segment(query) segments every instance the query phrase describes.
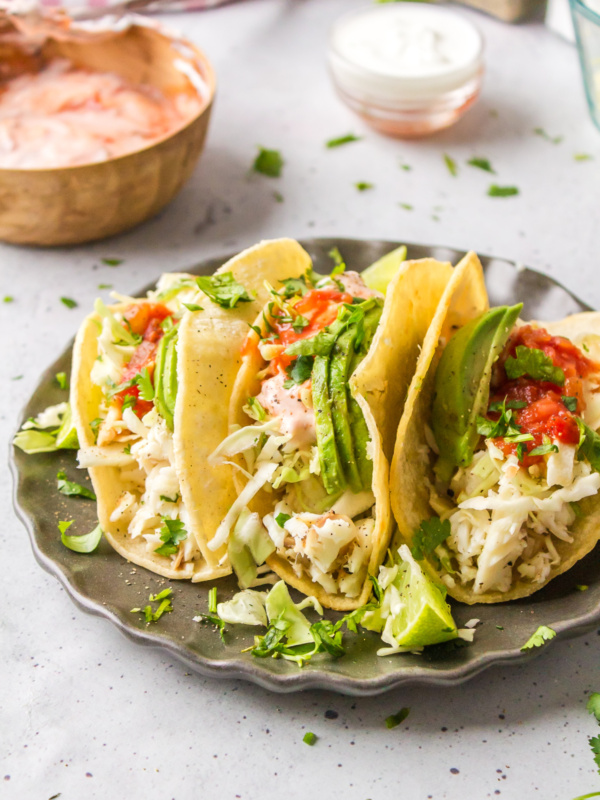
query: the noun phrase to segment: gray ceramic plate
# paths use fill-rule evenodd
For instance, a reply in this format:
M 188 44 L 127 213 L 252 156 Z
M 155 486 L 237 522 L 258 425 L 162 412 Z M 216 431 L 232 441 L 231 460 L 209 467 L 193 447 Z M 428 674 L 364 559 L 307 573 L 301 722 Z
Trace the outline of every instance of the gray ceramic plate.
M 199 673 L 216 677 L 243 678 L 279 692 L 319 687 L 355 695 L 377 694 L 396 686 L 410 684 L 456 685 L 494 664 L 523 661 L 544 651 L 544 657 L 552 658 L 552 644 L 523 653 L 519 649 L 540 624 L 551 626 L 563 638 L 587 632 L 600 624 L 600 548 L 530 599 L 507 604 L 469 607 L 455 603 L 452 609 L 459 627 L 473 617 L 482 620 L 472 645 L 456 648 L 449 644 L 429 648 L 422 654 L 380 658 L 375 655 L 381 640 L 373 633 L 346 634 L 347 654 L 336 661 L 323 654 L 303 669 L 280 659 L 258 659 L 240 651 L 251 643 L 255 629 L 238 626 L 229 631 L 224 645 L 213 627 L 195 623 L 191 618 L 206 609 L 209 585 L 172 582 L 174 611 L 148 627 L 131 609 L 146 604 L 148 596 L 169 584 L 164 579 L 126 562 L 103 541 L 95 554 L 78 556 L 61 545 L 56 520 L 75 518 L 72 533 L 86 533 L 96 525 L 94 503 L 61 496 L 56 490 L 56 472 L 64 468 L 71 479 L 77 479 L 74 451 L 28 457 L 15 449 L 12 459 L 16 509 L 29 533 L 35 555 L 41 566 L 56 576 L 81 609 L 108 618 L 127 636 L 142 645 L 164 648 Z M 549 278 L 500 259 L 482 258 L 492 305 L 525 302 L 524 318 L 555 319 L 589 308 Z M 327 252 L 337 244 L 351 269 L 363 269 L 399 243 L 377 241 L 315 239 L 302 242 L 313 258 L 317 270 L 327 271 L 331 265 Z M 58 371 L 70 371 L 70 351 L 66 352 L 48 369 L 22 415 L 24 419 L 65 398 L 53 378 Z M 456 263 L 464 254 L 448 248 L 408 245 L 408 258 L 431 256 Z M 225 261 L 225 257 L 204 262 L 190 271 L 208 275 Z M 233 578 L 218 581 L 219 599 L 231 596 L 236 589 Z M 590 587 L 584 592 L 574 590 L 580 583 Z

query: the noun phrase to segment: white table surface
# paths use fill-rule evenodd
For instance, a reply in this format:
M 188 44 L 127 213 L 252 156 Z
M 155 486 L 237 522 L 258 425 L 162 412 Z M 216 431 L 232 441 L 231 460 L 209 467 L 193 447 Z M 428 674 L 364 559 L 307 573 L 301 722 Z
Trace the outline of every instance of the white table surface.
M 405 142 L 384 138 L 368 130 L 334 97 L 324 62 L 328 27 L 351 0 L 255 0 L 207 12 L 166 17 L 208 52 L 218 74 L 218 95 L 204 157 L 190 184 L 160 217 L 123 237 L 85 247 L 47 251 L 5 246 L 0 247 L 0 295 L 13 295 L 13 304 L 0 304 L 3 346 L 0 426 L 6 442 L 41 372 L 65 346 L 98 293 L 97 284 L 107 282 L 128 293 L 161 273 L 271 237 L 356 236 L 448 245 L 511 258 L 553 275 L 597 308 L 600 304 L 599 134 L 587 116 L 575 50 L 536 23 L 511 27 L 466 10 L 486 37 L 487 74 L 482 98 L 457 126 L 428 140 Z M 34 561 L 25 532 L 12 511 L 9 473 L 3 465 L 0 489 L 3 579 L 0 619 L 0 797 L 15 800 L 111 798 L 162 800 L 197 798 L 341 798 L 345 800 L 535 798 L 567 800 L 600 789 L 600 779 L 586 741 L 599 730 L 584 708 L 588 693 L 600 689 L 599 636 L 554 643 L 539 658 L 523 666 L 491 669 L 458 689 L 414 688 L 358 700 L 321 691 L 281 697 L 242 682 L 202 679 L 159 652 L 134 646 L 107 622 L 79 612 L 55 579 L 45 574 Z M 286 161 L 281 179 L 247 175 L 258 145 L 280 149 Z M 492 199 L 485 195 L 490 182 L 520 187 L 519 197 Z M 365 138 L 354 144 L 327 151 L 324 141 L 352 130 Z M 405 705 L 412 709 L 404 725 L 387 731 L 383 719 Z M 465 165 L 473 154 L 491 159 L 497 177 Z M 442 160 L 445 151 L 457 161 L 460 174 L 452 178 Z M 555 145 L 532 133 L 537 126 L 564 140 Z M 80 305 L 71 311 L 58 301 L 61 294 L 75 298 Z M 312 749 L 301 742 L 307 729 L 320 736 Z M 124 258 L 118 269 L 102 266 L 100 257 Z M 352 185 L 361 180 L 375 185 L 361 194 Z M 596 159 L 577 163 L 574 153 L 591 153 Z

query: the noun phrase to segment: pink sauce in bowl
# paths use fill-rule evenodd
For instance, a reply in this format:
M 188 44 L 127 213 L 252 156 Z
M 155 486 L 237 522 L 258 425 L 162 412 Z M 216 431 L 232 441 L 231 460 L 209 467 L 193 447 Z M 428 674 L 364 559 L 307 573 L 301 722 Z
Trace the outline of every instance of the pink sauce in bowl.
M 44 169 L 76 166 L 104 161 L 142 149 L 166 137 L 183 127 L 197 115 L 205 104 L 198 94 L 183 92 L 168 96 L 150 85 L 134 85 L 115 73 L 98 72 L 76 68 L 67 59 L 57 58 L 49 62 L 37 72 L 28 72 L 0 83 L 0 169 Z

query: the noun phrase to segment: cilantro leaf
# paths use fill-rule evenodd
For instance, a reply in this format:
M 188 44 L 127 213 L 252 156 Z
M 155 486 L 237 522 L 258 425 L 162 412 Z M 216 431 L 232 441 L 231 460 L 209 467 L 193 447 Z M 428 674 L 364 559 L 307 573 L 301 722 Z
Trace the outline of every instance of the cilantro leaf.
M 334 657 L 340 657 L 345 654 L 345 649 L 342 643 L 342 633 L 331 620 L 323 619 L 311 625 L 310 632 L 318 649 L 322 649 Z
M 77 496 L 87 498 L 92 500 L 96 500 L 96 494 L 88 488 L 78 483 L 69 481 L 64 471 L 60 470 L 57 474 L 57 487 L 59 492 L 66 496 Z
M 123 263 L 124 259 L 116 258 L 102 258 L 101 261 L 103 264 L 112 267 L 116 267 Z
M 391 729 L 396 727 L 402 723 L 408 716 L 410 712 L 410 708 L 405 707 L 395 714 L 388 716 L 385 720 L 385 724 L 386 728 Z
M 556 636 L 556 632 L 549 627 L 543 625 L 538 627 L 534 633 L 524 645 L 520 649 L 523 651 L 537 647 L 543 646 L 546 642 L 551 640 Z
M 238 302 L 251 302 L 252 299 L 244 287 L 235 280 L 231 272 L 227 272 L 210 276 L 202 276 L 195 278 L 199 287 L 209 298 L 213 302 L 223 308 L 230 309 L 235 308 Z
M 123 399 L 122 408 L 122 412 L 129 408 L 134 409 L 137 403 L 138 398 L 134 395 L 126 394 Z
M 279 177 L 281 173 L 284 163 L 283 159 L 279 151 L 265 148 L 259 146 L 259 152 L 254 161 L 252 167 L 254 171 L 269 177 Z
M 289 376 L 291 381 L 291 385 L 298 385 L 302 384 L 311 377 L 314 361 L 314 357 L 309 355 L 301 355 L 286 368 L 286 372 Z M 290 386 L 285 387 L 290 389 Z
M 334 261 L 335 266 L 331 273 L 331 277 L 339 274 L 343 274 L 346 269 L 346 265 L 344 260 L 337 246 L 330 250 L 328 254 L 330 258 Z
M 103 532 L 99 524 L 90 532 L 84 535 L 74 536 L 66 535 L 66 531 L 74 521 L 72 520 L 68 522 L 59 522 L 58 527 L 61 534 L 61 540 L 62 544 L 72 551 L 80 553 L 92 553 L 98 546 L 102 537 Z
M 187 538 L 187 532 L 182 521 L 178 519 L 171 519 L 164 517 L 162 519 L 162 526 L 159 531 L 160 539 L 165 543 L 158 548 L 153 552 L 166 556 L 175 554 L 178 550 L 179 543 L 183 541 Z
M 594 755 L 594 760 L 599 769 L 597 770 L 600 774 L 600 736 L 589 738 L 589 743 L 591 748 Z
M 517 195 L 519 194 L 519 188 L 512 186 L 499 186 L 493 183 L 488 190 L 487 195 L 491 197 L 507 197 Z
M 279 527 L 283 528 L 286 522 L 290 519 L 291 519 L 291 515 L 287 514 L 283 512 L 280 512 L 275 518 L 276 523 Z
M 443 155 L 444 162 L 448 170 L 453 177 L 456 177 L 458 174 L 458 170 L 457 165 L 454 159 L 447 154 Z
M 534 448 L 528 452 L 528 455 L 533 456 L 538 456 L 545 455 L 552 452 L 558 452 L 558 446 L 550 442 L 545 442 L 545 443 Z
M 176 503 L 178 502 L 180 498 L 180 494 L 176 493 L 175 497 L 171 497 L 164 495 L 160 495 L 159 498 L 161 501 L 175 504 Z
M 61 389 L 66 390 L 68 387 L 67 376 L 65 372 L 60 372 L 55 375 L 55 379 Z
M 61 297 L 60 299 L 61 301 L 67 308 L 71 309 L 77 307 L 78 303 L 73 299 L 68 297 Z
M 147 367 L 144 367 L 141 372 L 136 376 L 135 381 L 139 389 L 139 397 L 143 400 L 148 402 L 153 400 L 155 395 L 154 387 Z
M 359 181 L 354 184 L 356 189 L 361 192 L 369 190 L 373 188 L 374 188 L 374 184 L 364 181 Z
M 579 417 L 575 417 L 580 431 L 580 440 L 578 450 L 578 458 L 585 458 L 589 463 L 593 470 L 600 473 L 600 435 L 588 426 Z
M 533 131 L 534 133 L 549 142 L 556 145 L 562 142 L 564 137 L 560 135 L 552 137 L 541 127 L 536 127 Z
M 326 147 L 330 149 L 341 146 L 345 144 L 357 141 L 360 141 L 362 137 L 357 136 L 351 133 L 338 137 L 330 139 L 326 143 Z
M 595 716 L 596 720 L 600 723 L 600 693 L 595 693 L 591 694 L 586 705 L 586 710 Z
M 493 412 L 500 413 L 500 418 L 496 421 L 491 420 L 487 417 L 477 416 L 476 420 L 477 428 L 477 432 L 487 438 L 497 438 L 502 437 L 507 438 L 512 441 L 521 436 L 521 429 L 514 421 L 514 416 L 512 408 L 507 407 L 507 397 L 501 403 L 497 402 L 491 404 L 489 411 Z M 526 435 L 529 437 L 525 441 L 533 439 L 532 435 Z
M 306 732 L 304 736 L 302 742 L 310 746 L 314 745 L 318 739 L 318 737 L 312 732 Z
M 14 297 L 10 295 L 5 295 L 3 299 L 3 302 L 8 304 L 14 302 Z
M 490 161 L 486 158 L 474 157 L 465 162 L 469 165 L 475 167 L 493 174 L 495 174 L 495 171 L 491 165 Z
M 565 381 L 564 371 L 560 367 L 556 367 L 550 357 L 541 350 L 520 345 L 516 347 L 516 357 L 509 356 L 505 363 L 505 370 L 508 378 L 512 380 L 524 375 L 528 375 L 535 380 L 540 380 L 550 382 L 562 386 Z
M 420 561 L 432 553 L 438 545 L 442 544 L 451 532 L 451 525 L 448 519 L 442 521 L 439 517 L 433 517 L 421 522 L 419 529 L 415 532 L 411 548 L 411 552 L 416 561 Z
M 402 202 L 401 202 L 397 204 L 405 210 L 410 211 L 414 210 L 414 206 L 408 203 Z
M 570 396 L 561 396 L 561 399 L 567 410 L 573 413 L 577 411 L 578 398 Z
M 309 290 L 311 282 L 309 276 L 305 274 L 297 278 L 288 278 L 281 281 L 284 287 L 283 292 L 283 297 L 288 298 L 298 295 L 304 296 Z

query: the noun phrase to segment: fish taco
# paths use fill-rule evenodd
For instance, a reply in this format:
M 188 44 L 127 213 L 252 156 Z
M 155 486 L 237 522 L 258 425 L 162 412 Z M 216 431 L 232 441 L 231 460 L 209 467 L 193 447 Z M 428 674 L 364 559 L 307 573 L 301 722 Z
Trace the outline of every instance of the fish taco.
M 236 473 L 238 497 L 220 523 L 208 546 L 217 551 L 226 546 L 242 588 L 255 585 L 262 571 L 270 569 L 290 585 L 333 609 L 350 610 L 365 604 L 371 590 L 370 576 L 375 576 L 388 547 L 392 523 L 389 502 L 389 459 L 407 388 L 416 363 L 421 342 L 452 274 L 452 265 L 427 259 L 402 263 L 383 297 L 340 261 L 330 276 L 317 275 L 311 268 L 299 276 L 283 281 L 283 289 L 271 291 L 271 296 L 255 322 L 242 348 L 242 364 L 233 391 L 230 415 L 230 432 L 211 456 L 211 464 L 229 462 Z M 404 354 L 401 364 L 397 356 L 400 345 Z
M 528 596 L 565 571 L 593 549 L 600 536 L 600 344 L 600 313 L 581 313 L 553 323 L 521 321 L 522 304 L 488 309 L 481 266 L 475 254 L 470 254 L 457 269 L 429 328 L 400 422 L 391 471 L 392 506 L 401 537 L 411 546 L 412 554 L 438 575 L 454 598 L 467 603 L 495 603 Z
M 260 243 L 230 260 L 211 277 L 169 272 L 161 277 L 156 288 L 141 299 L 120 297 L 118 303 L 109 307 L 97 300 L 94 313 L 85 320 L 75 342 L 71 386 L 71 404 L 80 446 L 79 464 L 88 468 L 97 497 L 99 521 L 108 541 L 124 558 L 167 577 L 203 581 L 230 573 L 226 550 L 214 551 L 206 547 L 215 514 L 220 519 L 236 496 L 230 473 L 218 465 L 207 467 L 206 458 L 227 432 L 227 415 L 234 379 L 241 362 L 239 352 L 250 323 L 266 300 L 265 278 L 279 286 L 279 278 L 305 270 L 311 261 L 295 241 L 284 239 Z

